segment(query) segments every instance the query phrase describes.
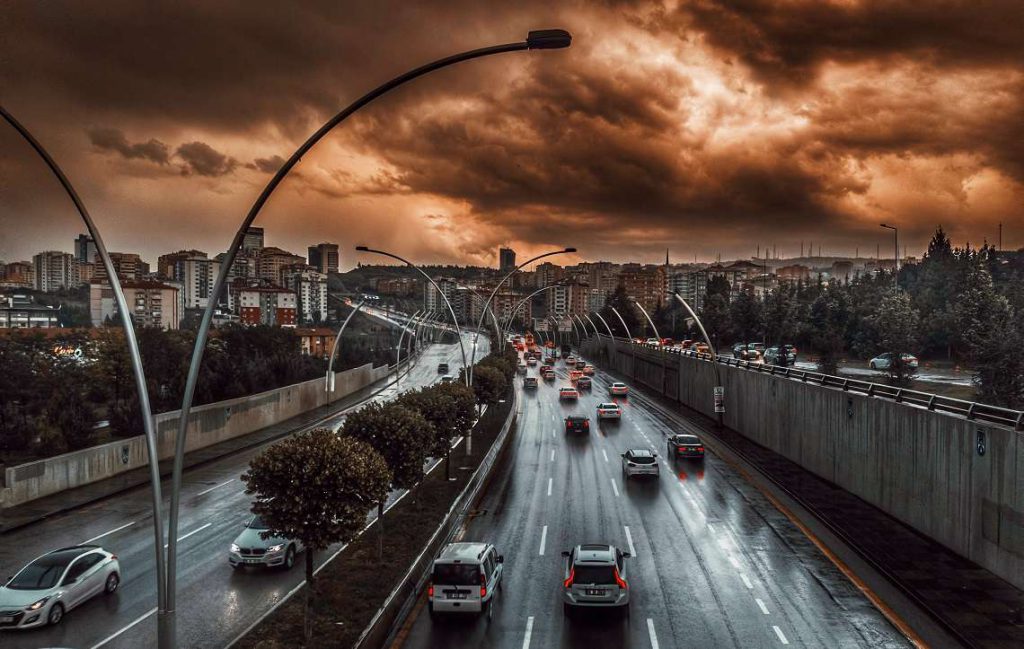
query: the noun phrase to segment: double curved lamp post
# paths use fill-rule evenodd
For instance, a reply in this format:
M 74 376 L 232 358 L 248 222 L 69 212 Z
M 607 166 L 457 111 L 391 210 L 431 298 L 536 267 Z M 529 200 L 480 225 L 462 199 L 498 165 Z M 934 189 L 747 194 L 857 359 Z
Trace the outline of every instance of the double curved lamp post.
M 632 335 L 628 328 L 625 321 L 619 312 L 614 307 L 609 305 L 609 307 L 616 316 L 623 327 L 627 337 L 631 343 L 634 342 Z
M 599 312 L 595 311 L 591 312 L 602 322 L 608 333 L 610 339 L 614 340 L 615 338 L 611 328 L 605 319 L 601 316 Z M 595 332 L 597 331 L 596 324 L 595 326 Z M 594 324 L 591 319 L 591 324 Z M 590 320 L 589 315 L 588 316 L 588 320 Z
M 232 242 L 221 265 L 198 330 L 183 397 L 173 470 L 167 569 L 166 595 L 159 598 L 158 613 L 158 646 L 162 649 L 174 648 L 176 634 L 174 618 L 176 597 L 175 579 L 176 573 L 176 548 L 181 479 L 187 430 L 198 374 L 208 337 L 214 311 L 226 285 L 227 277 L 243 241 L 245 233 L 275 190 L 298 163 L 322 138 L 355 112 L 391 90 L 426 74 L 461 62 L 493 55 L 519 51 L 567 48 L 571 43 L 571 36 L 567 31 L 555 29 L 528 32 L 527 40 L 471 50 L 443 58 L 411 70 L 381 85 L 362 96 L 325 123 L 304 142 L 286 161 L 263 190 L 245 217 Z
M 634 298 L 630 298 L 640 310 L 652 328 L 654 334 L 660 342 L 661 337 L 657 330 L 655 325 L 653 321 L 647 312 L 639 301 Z
M 722 410 L 719 410 L 716 402 L 716 413 L 718 426 L 721 427 L 723 422 L 724 402 L 724 387 L 722 383 L 719 365 L 717 358 L 717 352 L 700 319 L 695 312 L 685 300 L 677 292 L 670 292 L 683 306 L 696 323 L 706 343 L 711 351 L 711 359 L 715 373 L 717 386 L 716 391 L 721 390 L 722 398 Z
M 510 312 L 506 323 L 502 330 L 503 335 L 502 338 L 507 338 L 512 323 L 515 319 L 516 315 L 521 307 L 535 296 L 542 292 L 549 290 L 559 285 L 556 284 L 552 284 L 538 289 L 520 300 Z

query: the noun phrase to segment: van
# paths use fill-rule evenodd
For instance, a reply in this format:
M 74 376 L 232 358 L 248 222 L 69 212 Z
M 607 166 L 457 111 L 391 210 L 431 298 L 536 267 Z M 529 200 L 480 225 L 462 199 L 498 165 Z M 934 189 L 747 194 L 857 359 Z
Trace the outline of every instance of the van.
M 434 560 L 427 590 L 429 611 L 432 617 L 440 613 L 485 613 L 490 617 L 491 602 L 501 584 L 503 559 L 492 544 L 479 542 L 457 542 L 446 545 Z

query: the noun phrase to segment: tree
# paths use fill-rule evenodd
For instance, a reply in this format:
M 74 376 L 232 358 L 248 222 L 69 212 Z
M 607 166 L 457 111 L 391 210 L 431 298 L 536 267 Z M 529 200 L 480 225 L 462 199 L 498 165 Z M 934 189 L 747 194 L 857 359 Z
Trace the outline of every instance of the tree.
M 309 607 L 315 585 L 314 552 L 323 551 L 332 544 L 351 542 L 363 527 L 369 507 L 385 498 L 392 478 L 386 462 L 369 444 L 350 437 L 339 437 L 329 430 L 321 428 L 288 438 L 271 446 L 251 461 L 249 469 L 242 476 L 247 495 L 254 496 L 252 511 L 263 519 L 268 528 L 262 535 L 266 538 L 274 536 L 300 540 L 306 549 L 305 566 L 306 577 L 305 638 L 307 646 L 311 635 Z
M 781 346 L 791 340 L 797 331 L 796 304 L 790 287 L 782 285 L 770 291 L 765 298 L 763 310 L 763 324 L 768 344 Z
M 475 401 L 473 392 L 462 383 L 451 382 L 433 385 L 414 392 L 407 392 L 398 399 L 399 403 L 417 411 L 430 423 L 433 434 L 427 445 L 427 453 L 432 457 L 445 459 L 445 469 L 446 479 L 450 479 L 450 458 L 451 444 L 455 437 L 468 434 L 474 422 L 475 410 Z
M 731 327 L 732 340 L 744 342 L 757 340 L 761 339 L 762 325 L 762 304 L 751 291 L 741 291 L 729 305 L 729 316 Z
M 624 338 L 640 332 L 640 322 L 636 307 L 628 295 L 623 284 L 618 284 L 613 292 L 608 298 L 605 306 L 601 311 L 601 315 L 612 327 L 613 331 L 617 330 L 622 326 L 618 317 L 612 311 L 612 307 L 620 314 L 628 329 L 621 334 Z
M 819 352 L 818 371 L 827 374 L 836 374 L 839 356 L 844 348 L 844 337 L 849 318 L 849 311 L 845 292 L 838 282 L 831 282 L 827 291 L 820 294 L 811 305 L 809 313 L 809 339 L 814 349 Z
M 506 393 L 508 386 L 508 382 L 501 372 L 493 367 L 478 365 L 473 374 L 473 389 L 477 403 L 481 405 L 492 405 L 497 403 Z
M 907 385 L 913 372 L 903 359 L 903 354 L 916 351 L 918 343 L 919 314 L 912 304 L 908 294 L 901 292 L 889 295 L 882 300 L 875 315 L 872 320 L 878 332 L 882 350 L 890 352 L 892 356 L 887 371 L 890 382 L 897 385 Z

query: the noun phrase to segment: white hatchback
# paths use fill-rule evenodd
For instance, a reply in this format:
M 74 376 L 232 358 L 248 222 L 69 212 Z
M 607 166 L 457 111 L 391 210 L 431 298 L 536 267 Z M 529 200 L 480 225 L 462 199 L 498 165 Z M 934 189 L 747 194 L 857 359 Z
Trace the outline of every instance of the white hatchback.
M 604 419 L 621 419 L 622 414 L 622 410 L 620 406 L 613 402 L 607 402 L 605 403 L 600 403 L 597 407 L 597 417 L 599 420 Z
M 622 466 L 623 476 L 627 478 L 640 475 L 659 476 L 660 472 L 656 453 L 646 449 L 631 449 L 622 454 Z

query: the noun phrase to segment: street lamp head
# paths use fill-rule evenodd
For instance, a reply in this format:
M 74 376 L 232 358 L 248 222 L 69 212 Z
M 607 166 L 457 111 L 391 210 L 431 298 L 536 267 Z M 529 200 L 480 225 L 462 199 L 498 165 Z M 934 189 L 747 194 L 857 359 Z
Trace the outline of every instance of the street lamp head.
M 574 253 L 578 250 L 574 247 L 568 247 L 563 250 L 564 253 Z
M 368 251 L 369 249 L 367 246 L 363 245 L 359 246 L 356 246 L 356 251 Z
M 548 30 L 534 30 L 529 32 L 527 39 L 527 43 L 528 49 L 558 49 L 570 47 L 572 37 L 566 30 L 558 29 L 550 29 Z

